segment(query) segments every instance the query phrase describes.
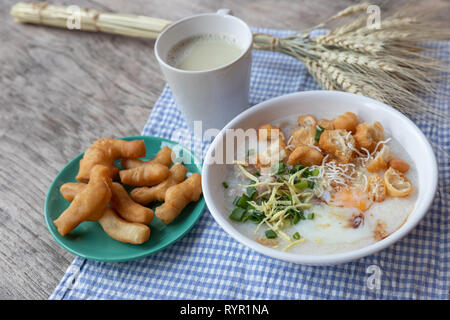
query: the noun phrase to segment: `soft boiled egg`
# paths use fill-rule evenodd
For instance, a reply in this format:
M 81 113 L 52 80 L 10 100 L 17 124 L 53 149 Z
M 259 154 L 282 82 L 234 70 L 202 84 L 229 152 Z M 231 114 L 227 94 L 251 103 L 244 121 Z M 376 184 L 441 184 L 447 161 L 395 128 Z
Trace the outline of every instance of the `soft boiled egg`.
M 324 204 L 314 206 L 314 219 L 310 220 L 303 220 L 293 226 L 303 237 L 310 241 L 333 244 L 340 243 L 351 243 L 367 239 L 372 237 L 372 232 L 369 224 L 364 222 L 364 215 L 358 208 L 335 207 Z

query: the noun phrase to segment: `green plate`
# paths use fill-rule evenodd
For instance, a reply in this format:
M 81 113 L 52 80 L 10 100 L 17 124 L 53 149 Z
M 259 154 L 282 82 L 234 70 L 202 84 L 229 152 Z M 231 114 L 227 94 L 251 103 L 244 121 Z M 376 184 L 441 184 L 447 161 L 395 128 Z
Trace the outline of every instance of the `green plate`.
M 174 243 L 189 231 L 203 213 L 205 206 L 205 202 L 203 197 L 195 203 L 190 203 L 172 223 L 166 226 L 156 216 L 150 224 L 151 235 L 148 241 L 140 245 L 134 245 L 120 242 L 113 239 L 105 233 L 98 222 L 83 222 L 67 236 L 61 236 L 52 222 L 71 204 L 63 198 L 59 191 L 60 187 L 67 182 L 76 182 L 75 178 L 79 169 L 79 161 L 84 154 L 80 154 L 66 165 L 59 173 L 51 185 L 45 201 L 45 218 L 48 229 L 55 240 L 64 248 L 73 254 L 93 260 L 109 262 L 125 261 L 140 258 L 157 252 Z M 147 153 L 145 159 L 152 159 L 160 149 L 167 145 L 173 149 L 177 147 L 177 154 L 182 156 L 183 163 L 190 173 L 201 173 L 201 163 L 191 152 L 175 142 L 162 138 L 150 136 L 134 136 L 121 138 L 125 140 L 145 140 Z M 115 163 L 120 168 L 120 160 Z

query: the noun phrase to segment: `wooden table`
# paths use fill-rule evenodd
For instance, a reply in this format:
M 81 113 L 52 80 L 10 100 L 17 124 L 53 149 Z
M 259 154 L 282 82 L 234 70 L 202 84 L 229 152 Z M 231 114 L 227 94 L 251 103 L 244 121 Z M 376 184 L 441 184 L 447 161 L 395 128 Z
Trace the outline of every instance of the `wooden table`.
M 96 139 L 104 136 L 119 137 L 139 134 L 164 86 L 164 82 L 153 53 L 154 41 L 102 34 L 63 30 L 15 23 L 8 13 L 15 0 L 4 0 L 0 9 L 0 137 L 0 299 L 48 299 L 74 257 L 59 246 L 50 235 L 44 223 L 43 209 L 45 196 L 51 182 L 66 163 L 90 145 Z M 65 3 L 102 10 L 159 17 L 173 21 L 192 14 L 215 11 L 220 8 L 229 8 L 250 25 L 289 29 L 300 29 L 315 25 L 356 1 L 291 1 L 269 0 L 256 1 L 230 0 L 215 1 L 189 0 L 112 0 L 80 1 L 72 0 Z M 419 11 L 432 7 L 440 9 L 436 17 L 444 22 L 449 17 L 449 6 L 446 0 L 420 1 L 414 8 Z M 381 1 L 382 15 L 393 9 L 393 2 Z

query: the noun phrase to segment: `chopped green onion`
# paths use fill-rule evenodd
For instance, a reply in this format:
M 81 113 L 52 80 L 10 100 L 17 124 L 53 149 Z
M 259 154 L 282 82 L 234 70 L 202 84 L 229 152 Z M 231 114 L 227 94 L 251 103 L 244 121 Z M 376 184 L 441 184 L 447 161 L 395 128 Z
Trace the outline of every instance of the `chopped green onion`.
M 312 173 L 309 169 L 307 170 L 306 170 L 300 175 L 304 178 L 306 178 L 312 175 L 310 174 Z
M 294 174 L 299 171 L 305 168 L 305 166 L 298 164 L 294 166 L 289 172 L 290 174 Z
M 293 237 L 295 240 L 299 240 L 300 239 L 300 235 L 297 231 L 293 236 Z
M 271 239 L 277 238 L 277 234 L 272 230 L 268 230 L 266 231 L 265 232 L 266 238 Z
M 315 183 L 314 181 L 309 181 L 307 182 L 308 184 L 308 188 L 310 189 L 314 189 Z
M 226 190 L 229 186 L 227 182 L 222 182 L 223 187 L 224 187 Z
M 243 194 L 240 198 L 236 205 L 238 207 L 245 209 L 247 209 L 249 205 L 248 202 L 251 199 L 245 194 Z
M 302 180 L 294 185 L 296 188 L 302 190 L 300 189 L 304 189 L 308 187 L 308 181 L 303 179 Z
M 234 200 L 233 199 L 233 204 L 236 205 L 240 202 L 241 198 L 240 196 L 236 196 Z
M 256 173 L 255 171 L 255 176 L 257 176 L 257 177 L 261 176 L 260 172 L 258 170 Z
M 241 222 L 244 215 L 246 211 L 245 209 L 238 207 L 236 207 L 232 212 L 229 217 L 232 220 L 236 221 Z
M 324 132 L 324 128 L 320 126 L 317 126 L 316 129 L 314 140 L 317 142 L 319 142 L 321 134 Z
M 309 213 L 307 217 L 308 217 L 309 220 L 313 220 L 315 215 L 314 213 Z
M 256 188 L 254 187 L 248 187 L 247 190 L 247 194 L 250 199 L 254 199 L 254 198 L 258 193 Z
M 317 168 L 315 168 L 311 173 L 312 176 L 318 176 L 320 172 L 321 171 Z
M 254 222 L 257 223 L 261 222 L 264 218 L 265 217 L 264 212 L 257 210 L 250 210 L 248 215 L 244 218 L 245 221 L 249 220 Z

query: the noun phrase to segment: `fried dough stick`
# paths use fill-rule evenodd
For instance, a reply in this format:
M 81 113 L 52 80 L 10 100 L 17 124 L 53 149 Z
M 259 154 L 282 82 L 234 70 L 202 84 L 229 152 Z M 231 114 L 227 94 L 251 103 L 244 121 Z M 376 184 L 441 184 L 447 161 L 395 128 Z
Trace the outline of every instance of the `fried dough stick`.
M 81 222 L 89 220 L 90 221 L 95 221 L 99 219 L 107 205 L 111 199 L 111 189 L 112 181 L 110 177 L 110 172 L 107 166 L 97 165 L 92 168 L 91 178 L 85 189 L 75 196 L 69 207 L 54 221 L 59 233 L 63 236 L 75 229 Z
M 114 164 L 114 160 L 121 158 L 135 158 L 144 157 L 146 153 L 145 143 L 144 140 L 127 141 L 118 139 L 106 138 L 101 138 L 94 142 L 85 152 L 83 157 L 80 161 L 80 169 L 76 178 L 79 182 L 85 182 L 89 181 L 91 169 L 97 164 L 101 164 L 109 168 L 110 172 L 110 177 L 113 178 L 118 173 L 118 169 Z
M 150 228 L 146 225 L 139 223 L 129 222 L 121 218 L 113 209 L 107 208 L 98 222 L 99 222 L 103 229 L 109 236 L 118 241 L 134 244 L 141 244 L 145 242 L 149 239 L 150 235 Z
M 166 225 L 172 222 L 190 202 L 198 201 L 200 197 L 202 192 L 201 183 L 201 175 L 197 173 L 193 173 L 189 178 L 178 184 L 171 187 L 166 191 L 164 204 L 156 208 L 155 215 Z
M 71 182 L 63 184 L 60 188 L 60 192 L 65 199 L 66 200 L 70 202 L 72 202 L 76 195 L 78 194 L 86 188 L 88 184 L 82 183 Z
M 158 184 L 166 179 L 169 175 L 169 169 L 167 166 L 157 163 L 150 163 L 142 166 L 130 169 L 122 170 L 119 172 L 120 178 L 122 183 L 133 186 L 153 186 Z
M 112 189 L 111 208 L 115 210 L 121 217 L 130 222 L 140 223 L 145 224 L 149 224 L 153 220 L 154 214 L 153 210 L 145 207 L 133 201 L 130 197 L 125 189 L 121 184 L 114 182 L 112 185 Z
M 122 159 L 121 163 L 123 168 L 126 169 L 130 169 L 145 165 L 145 164 L 154 163 L 158 163 L 164 165 L 168 167 L 172 164 L 172 150 L 167 146 L 165 146 L 159 151 L 153 159 L 146 161 L 145 161 L 138 159 Z
M 149 224 L 153 220 L 154 214 L 152 210 L 141 205 L 132 200 L 123 186 L 118 183 L 113 182 L 111 189 L 112 193 L 111 202 L 111 207 L 117 211 L 121 216 L 121 217 L 130 222 L 145 224 Z M 60 191 L 64 198 L 68 201 L 72 201 L 76 195 L 83 191 L 89 184 L 77 183 L 67 183 L 61 186 Z
M 185 179 L 187 172 L 187 168 L 180 163 L 175 163 L 170 169 L 170 174 L 168 178 L 159 184 L 153 187 L 142 187 L 133 189 L 130 193 L 131 198 L 135 201 L 143 205 L 146 205 L 156 200 L 159 201 L 164 201 L 166 192 L 168 188 L 174 185 L 181 183 Z

